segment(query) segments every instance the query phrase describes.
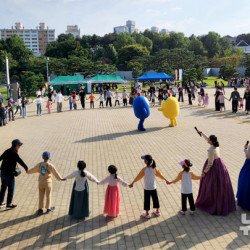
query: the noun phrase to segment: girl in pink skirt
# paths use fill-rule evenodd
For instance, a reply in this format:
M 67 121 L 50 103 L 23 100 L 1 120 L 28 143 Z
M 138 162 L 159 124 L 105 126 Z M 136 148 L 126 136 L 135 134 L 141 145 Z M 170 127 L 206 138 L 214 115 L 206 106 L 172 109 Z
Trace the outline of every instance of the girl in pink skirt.
M 46 107 L 48 110 L 48 114 L 51 114 L 52 105 L 52 101 L 48 98 L 47 104 Z
M 108 168 L 110 175 L 108 176 L 100 182 L 99 181 L 99 185 L 103 185 L 108 183 L 108 186 L 106 192 L 105 199 L 104 214 L 106 214 L 110 217 L 116 217 L 119 215 L 120 211 L 120 192 L 119 188 L 118 183 L 127 188 L 128 184 L 119 177 L 117 175 L 117 169 L 114 165 L 110 165 Z

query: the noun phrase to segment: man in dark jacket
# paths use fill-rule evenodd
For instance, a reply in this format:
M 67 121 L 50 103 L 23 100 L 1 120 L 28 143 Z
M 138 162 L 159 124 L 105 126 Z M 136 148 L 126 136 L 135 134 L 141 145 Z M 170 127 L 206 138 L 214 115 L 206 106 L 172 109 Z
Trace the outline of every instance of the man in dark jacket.
M 79 96 L 81 103 L 83 109 L 85 109 L 85 102 L 86 96 L 85 92 L 83 88 L 81 88 L 79 95 Z
M 230 102 L 232 99 L 232 113 L 237 113 L 238 109 L 238 103 L 240 99 L 240 95 L 239 92 L 238 92 L 236 87 L 235 86 L 233 93 L 232 91 L 231 96 L 229 100 Z
M 15 183 L 15 178 L 14 173 L 16 168 L 16 164 L 19 163 L 25 170 L 27 173 L 28 168 L 26 165 L 18 155 L 18 150 L 22 145 L 21 141 L 17 139 L 12 141 L 12 146 L 11 148 L 6 150 L 0 157 L 0 161 L 2 161 L 1 170 L 1 180 L 2 186 L 1 184 L 0 199 L 0 207 L 5 207 L 4 200 L 6 190 L 8 187 L 7 205 L 7 209 L 11 209 L 16 207 L 18 205 L 13 205 L 12 202 L 13 197 L 14 193 Z

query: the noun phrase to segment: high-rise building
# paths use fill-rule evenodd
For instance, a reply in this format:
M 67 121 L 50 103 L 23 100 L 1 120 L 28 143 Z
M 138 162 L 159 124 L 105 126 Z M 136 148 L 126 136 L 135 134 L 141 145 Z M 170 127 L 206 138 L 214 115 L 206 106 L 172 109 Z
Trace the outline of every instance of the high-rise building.
M 49 42 L 55 41 L 55 31 L 54 29 L 52 30 L 48 28 L 45 24 L 46 23 L 40 23 L 38 28 L 37 26 L 36 29 L 25 29 L 23 25 L 24 24 L 17 22 L 19 23 L 15 23 L 15 27 L 12 26 L 11 29 L 0 29 L 0 39 L 5 39 L 9 38 L 14 34 L 21 38 L 24 42 L 26 47 L 33 51 L 34 55 L 38 56 L 44 54 L 46 50 L 47 46 Z
M 128 31 L 128 27 L 126 26 L 116 26 L 118 27 L 114 27 L 114 32 L 118 34 L 127 33 Z
M 151 31 L 155 33 L 159 33 L 159 28 L 154 26 L 152 28 L 151 26 Z
M 78 29 L 78 25 L 68 25 L 67 27 L 66 34 L 73 34 L 74 38 L 80 38 L 80 29 Z
M 131 34 L 136 31 L 135 26 L 135 21 L 129 20 L 127 22 L 126 20 L 126 25 L 128 28 L 128 32 Z

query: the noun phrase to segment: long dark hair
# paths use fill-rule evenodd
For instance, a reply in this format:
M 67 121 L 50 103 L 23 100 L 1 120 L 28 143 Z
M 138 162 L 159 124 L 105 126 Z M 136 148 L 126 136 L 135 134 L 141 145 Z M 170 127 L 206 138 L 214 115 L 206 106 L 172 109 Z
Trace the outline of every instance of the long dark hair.
M 86 163 L 84 161 L 80 160 L 80 162 L 79 160 L 77 166 L 80 171 L 80 173 L 81 177 L 85 177 L 86 175 L 84 171 L 83 171 L 86 167 Z
M 145 155 L 144 161 L 145 160 L 147 162 L 147 166 L 150 167 L 152 167 L 154 169 L 156 166 L 156 164 L 151 155 Z
M 114 179 L 117 179 L 117 170 L 116 166 L 112 165 L 111 164 L 108 168 L 109 173 L 113 175 L 114 173 Z
M 185 172 L 189 172 L 190 171 L 190 167 L 192 167 L 192 162 L 191 164 L 190 160 L 186 159 L 185 158 L 183 167 Z
M 212 143 L 214 147 L 219 147 L 219 143 L 216 136 L 214 135 L 210 135 L 209 139 Z

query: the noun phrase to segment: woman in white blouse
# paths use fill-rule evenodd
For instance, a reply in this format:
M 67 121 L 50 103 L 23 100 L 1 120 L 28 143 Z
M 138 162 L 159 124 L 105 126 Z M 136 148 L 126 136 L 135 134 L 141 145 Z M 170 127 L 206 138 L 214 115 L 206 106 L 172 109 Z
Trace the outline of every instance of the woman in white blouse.
M 106 177 L 106 178 L 99 182 L 100 185 L 108 184 L 108 186 L 106 192 L 105 199 L 104 214 L 106 214 L 110 217 L 116 217 L 119 215 L 120 211 L 120 192 L 119 188 L 118 183 L 127 188 L 128 184 L 120 178 L 117 174 L 117 169 L 114 165 L 110 165 L 108 168 L 110 175 Z
M 212 135 L 208 137 L 200 131 L 196 131 L 207 141 L 210 146 L 208 150 L 208 157 L 203 168 L 202 175 L 198 196 L 196 202 L 196 207 L 207 212 L 211 214 L 222 215 L 226 215 L 231 212 L 236 210 L 235 199 L 234 193 L 229 174 L 225 165 L 223 161 L 220 157 L 219 144 L 215 135 Z
M 242 207 L 243 209 L 248 210 L 250 211 L 250 146 L 247 144 L 250 142 L 247 142 L 244 148 L 246 159 L 246 160 L 240 172 L 238 182 L 237 201 L 238 206 Z
M 87 179 L 98 184 L 99 182 L 96 177 L 84 169 L 86 168 L 86 163 L 83 161 L 79 161 L 77 165 L 78 169 L 64 178 L 63 180 L 72 179 L 70 178 L 75 178 L 75 181 L 73 187 L 70 204 L 69 211 L 69 215 L 72 215 L 74 218 L 79 219 L 84 219 L 84 218 L 89 216 L 90 213 L 89 208 L 89 188 L 88 184 Z

